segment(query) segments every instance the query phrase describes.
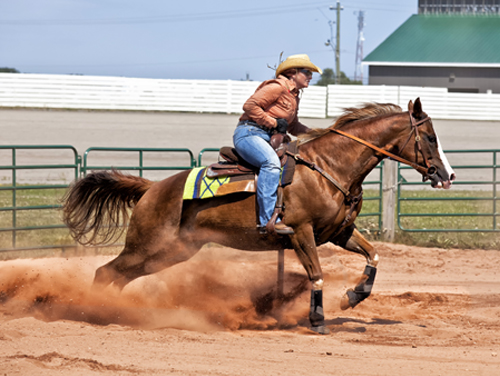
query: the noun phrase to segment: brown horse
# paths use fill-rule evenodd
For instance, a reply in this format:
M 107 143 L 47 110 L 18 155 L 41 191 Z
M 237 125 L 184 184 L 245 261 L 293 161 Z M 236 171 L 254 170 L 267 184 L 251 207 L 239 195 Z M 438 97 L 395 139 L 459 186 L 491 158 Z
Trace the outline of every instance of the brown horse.
M 119 173 L 115 171 L 96 172 L 74 183 L 65 197 L 64 212 L 65 221 L 77 241 L 87 244 L 98 243 L 99 236 L 108 242 L 120 228 L 115 226 L 127 219 L 127 209 L 133 208 L 123 251 L 114 259 L 96 271 L 93 287 L 102 288 L 112 283 L 121 288 L 136 278 L 154 273 L 189 259 L 206 243 L 211 242 L 242 250 L 259 251 L 293 248 L 312 282 L 310 320 L 313 330 L 319 333 L 326 333 L 322 303 L 323 276 L 316 246 L 332 241 L 346 250 L 365 255 L 367 266 L 356 287 L 347 291 L 341 302 L 342 309 L 353 307 L 370 295 L 379 258 L 375 249 L 355 227 L 354 222 L 362 206 L 362 182 L 371 170 L 385 157 L 404 160 L 422 173 L 424 179 L 430 179 L 433 187 L 449 188 L 454 175 L 441 149 L 430 119 L 422 110 L 418 97 L 414 105 L 410 100 L 407 113 L 392 104 L 369 104 L 362 108 L 349 108 L 330 128 L 313 130 L 299 138 L 299 157 L 311 163 L 298 163 L 293 182 L 284 188 L 284 201 L 286 205 L 283 221 L 295 231 L 291 236 L 261 235 L 256 226 L 256 200 L 253 194 L 241 193 L 201 200 L 183 200 L 183 190 L 189 171 L 185 171 L 158 182 Z

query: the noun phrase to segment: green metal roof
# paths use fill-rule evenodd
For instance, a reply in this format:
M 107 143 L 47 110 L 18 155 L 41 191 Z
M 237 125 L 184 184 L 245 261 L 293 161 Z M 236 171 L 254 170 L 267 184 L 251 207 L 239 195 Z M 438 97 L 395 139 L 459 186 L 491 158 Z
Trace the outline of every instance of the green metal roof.
M 500 65 L 500 16 L 427 15 L 413 15 L 373 51 L 364 58 L 363 62 L 367 64 L 384 62 L 395 63 L 418 63 L 415 65 L 432 65 L 431 63 L 445 64 L 476 65 L 491 64 Z

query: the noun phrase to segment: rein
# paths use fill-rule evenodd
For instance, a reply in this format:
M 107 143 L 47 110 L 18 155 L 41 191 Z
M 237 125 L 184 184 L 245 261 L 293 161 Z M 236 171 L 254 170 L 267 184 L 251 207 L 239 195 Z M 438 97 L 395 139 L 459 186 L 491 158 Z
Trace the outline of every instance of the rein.
M 337 129 L 329 129 L 331 132 L 336 133 L 345 137 L 351 139 L 372 149 L 392 159 L 408 165 L 423 174 L 428 174 L 431 167 L 427 159 L 423 153 L 420 142 L 421 139 L 418 131 L 418 127 L 430 119 L 430 117 L 427 117 L 417 122 L 416 123 L 414 117 L 410 114 L 411 123 L 412 129 L 408 139 L 401 150 L 403 150 L 406 146 L 411 138 L 411 134 L 415 133 L 416 146 L 421 154 L 427 167 L 426 168 L 416 163 L 412 162 L 376 146 L 366 141 L 342 131 Z
M 313 163 L 301 157 L 299 153 L 295 154 L 287 150 L 286 154 L 294 158 L 296 161 L 305 165 L 312 170 L 318 171 L 319 173 L 329 181 L 338 189 L 343 193 L 347 200 L 352 197 L 350 192 L 346 189 L 330 175 L 320 167 Z
M 412 129 L 409 136 L 402 149 L 403 150 L 406 146 L 411 138 L 411 134 L 415 133 L 416 148 L 418 148 L 428 168 L 426 168 L 376 146 L 369 142 L 347 133 L 337 129 L 329 129 L 330 132 L 336 133 L 366 146 L 392 159 L 408 165 L 420 172 L 424 174 L 428 174 L 431 167 L 427 159 L 423 153 L 420 142 L 421 139 L 417 128 L 431 118 L 427 116 L 427 117 L 416 122 L 414 117 L 410 114 L 411 125 Z M 337 188 L 342 192 L 348 202 L 356 201 L 357 196 L 352 196 L 350 192 L 346 189 L 329 174 L 320 167 L 313 163 L 304 159 L 298 154 L 292 153 L 287 150 L 286 153 L 297 161 L 305 165 L 311 169 L 317 171 Z
M 345 198 L 345 202 L 350 205 L 349 212 L 346 216 L 343 221 L 339 227 L 337 232 L 334 236 L 338 235 L 343 228 L 351 219 L 353 213 L 356 207 L 362 199 L 363 191 L 361 191 L 358 195 L 354 196 L 329 174 L 320 167 L 314 163 L 306 160 L 299 155 L 300 154 L 295 154 L 287 150 L 286 154 L 294 158 L 296 161 L 305 165 L 312 170 L 318 171 L 318 172 L 338 189 L 342 192 Z

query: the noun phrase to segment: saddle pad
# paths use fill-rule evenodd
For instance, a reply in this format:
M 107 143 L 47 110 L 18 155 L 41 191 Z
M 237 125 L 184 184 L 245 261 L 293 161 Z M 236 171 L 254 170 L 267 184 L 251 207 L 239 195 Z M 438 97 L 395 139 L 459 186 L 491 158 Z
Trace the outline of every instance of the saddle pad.
M 207 167 L 200 167 L 192 169 L 186 181 L 184 189 L 183 198 L 184 200 L 203 199 L 239 192 L 255 192 L 254 175 L 232 176 L 221 176 L 213 178 L 206 177 Z

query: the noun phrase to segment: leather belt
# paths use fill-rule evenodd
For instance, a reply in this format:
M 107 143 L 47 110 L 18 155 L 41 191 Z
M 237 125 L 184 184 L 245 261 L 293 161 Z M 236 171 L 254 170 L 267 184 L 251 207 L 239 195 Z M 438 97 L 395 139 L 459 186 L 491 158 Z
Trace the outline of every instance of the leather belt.
M 253 121 L 248 120 L 244 120 L 239 122 L 238 122 L 237 126 L 248 125 L 256 127 L 265 131 L 269 133 L 270 133 L 274 130 L 264 126 L 262 126 Z

